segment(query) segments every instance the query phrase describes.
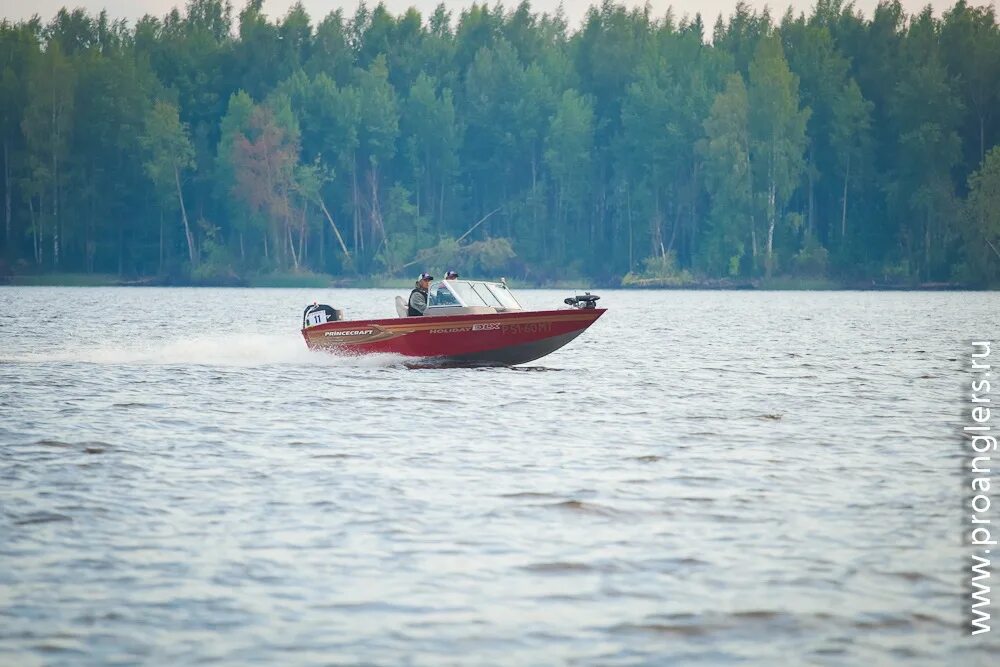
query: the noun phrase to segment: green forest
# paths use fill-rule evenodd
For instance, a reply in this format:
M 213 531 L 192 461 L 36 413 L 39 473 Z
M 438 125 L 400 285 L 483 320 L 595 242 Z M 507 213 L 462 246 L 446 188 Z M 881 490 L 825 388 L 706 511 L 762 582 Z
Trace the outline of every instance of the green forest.
M 602 285 L 834 284 L 847 286 L 1000 285 L 1000 36 L 993 8 L 960 2 L 936 16 L 930 8 L 909 16 L 895 0 L 882 3 L 868 16 L 840 0 L 819 0 L 810 14 L 773 16 L 740 3 L 709 27 L 701 16 L 681 17 L 603 2 L 572 27 L 561 13 L 536 13 L 529 5 L 472 4 L 462 11 L 392 14 L 382 4 L 312 18 L 297 4 L 284 17 L 267 17 L 256 0 L 239 9 L 222 0 L 191 0 L 184 9 L 134 22 L 65 9 L 51 19 L 0 22 L 0 127 L 4 229 L 0 239 L 0 281 L 26 276 L 96 275 L 161 284 L 250 284 L 261 278 L 355 282 L 408 278 L 425 269 L 546 284 L 579 279 Z

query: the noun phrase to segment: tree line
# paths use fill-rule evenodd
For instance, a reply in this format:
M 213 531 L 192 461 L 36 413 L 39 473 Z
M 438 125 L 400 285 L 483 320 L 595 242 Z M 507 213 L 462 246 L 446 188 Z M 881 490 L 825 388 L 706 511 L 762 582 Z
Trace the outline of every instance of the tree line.
M 426 18 L 413 8 L 400 15 L 361 3 L 350 17 L 336 10 L 314 23 L 299 4 L 277 21 L 262 14 L 262 0 L 252 0 L 236 15 L 228 0 L 190 0 L 184 10 L 128 22 L 63 8 L 51 21 L 0 22 L 0 129 L 4 228 L 0 248 L 0 273 L 91 272 L 198 282 L 240 281 L 249 275 L 315 272 L 340 276 L 405 276 L 425 268 L 516 276 L 537 281 L 583 278 L 614 284 L 678 284 L 694 280 L 743 280 L 785 276 L 880 284 L 950 282 L 984 286 L 1000 283 L 1000 32 L 993 8 L 958 2 L 937 19 L 929 8 L 908 16 L 896 0 L 881 2 L 869 18 L 842 0 L 819 0 L 810 14 L 787 12 L 779 19 L 741 3 L 707 30 L 700 16 L 679 18 L 603 2 L 572 30 L 562 14 L 534 13 L 530 7 L 474 4 L 454 15 L 442 5 Z

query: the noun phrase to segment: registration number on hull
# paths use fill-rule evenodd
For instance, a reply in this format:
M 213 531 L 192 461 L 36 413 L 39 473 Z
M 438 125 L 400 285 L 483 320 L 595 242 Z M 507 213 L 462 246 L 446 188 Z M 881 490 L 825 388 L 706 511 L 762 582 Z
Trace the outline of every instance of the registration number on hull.
M 502 333 L 519 334 L 526 334 L 547 333 L 551 331 L 551 322 L 537 322 L 539 323 L 505 324 L 502 327 Z

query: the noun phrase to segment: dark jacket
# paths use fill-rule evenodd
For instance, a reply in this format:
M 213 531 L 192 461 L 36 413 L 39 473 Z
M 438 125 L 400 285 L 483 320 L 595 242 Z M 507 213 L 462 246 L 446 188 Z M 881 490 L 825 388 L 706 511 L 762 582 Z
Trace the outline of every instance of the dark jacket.
M 419 316 L 423 315 L 428 303 L 428 291 L 417 286 L 411 292 L 408 303 L 408 316 Z

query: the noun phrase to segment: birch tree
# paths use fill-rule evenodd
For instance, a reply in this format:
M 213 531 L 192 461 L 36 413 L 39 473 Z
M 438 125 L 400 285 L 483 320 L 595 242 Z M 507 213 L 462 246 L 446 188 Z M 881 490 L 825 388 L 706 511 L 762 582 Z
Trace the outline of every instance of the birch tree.
M 734 276 L 740 273 L 742 259 L 749 249 L 751 261 L 757 260 L 757 239 L 753 200 L 753 165 L 751 156 L 749 124 L 749 105 L 746 87 L 740 74 L 731 74 L 724 90 L 715 98 L 709 118 L 704 122 L 707 139 L 702 145 L 705 161 L 707 185 L 711 193 L 710 231 L 709 240 L 703 252 L 707 268 L 715 274 Z
M 36 182 L 40 183 L 44 194 L 40 196 L 38 224 L 44 225 L 46 209 L 51 223 L 52 265 L 57 268 L 60 263 L 60 241 L 61 227 L 60 206 L 64 164 L 67 157 L 73 118 L 74 94 L 76 79 L 72 64 L 63 53 L 58 41 L 51 41 L 42 55 L 32 61 L 29 71 L 28 96 L 29 102 L 24 112 L 22 127 L 26 139 L 30 164 Z
M 195 167 L 194 149 L 189 138 L 187 126 L 180 122 L 177 106 L 162 100 L 156 102 L 146 116 L 145 132 L 142 138 L 142 144 L 147 154 L 147 160 L 144 166 L 147 174 L 159 193 L 165 205 L 175 200 L 180 212 L 191 266 L 197 265 L 196 247 L 185 203 L 183 185 L 187 172 Z
M 982 167 L 971 175 L 969 181 L 969 195 L 964 209 L 963 244 L 964 248 L 966 277 L 983 286 L 995 286 L 1000 284 L 1000 146 L 996 146 L 987 153 Z
M 751 145 L 755 166 L 754 180 L 756 185 L 755 198 L 766 226 L 766 238 L 765 271 L 769 277 L 775 267 L 774 246 L 775 229 L 782 220 L 788 200 L 798 185 L 804 164 L 803 157 L 807 142 L 805 131 L 810 109 L 799 109 L 798 78 L 789 70 L 779 39 L 773 35 L 761 40 L 749 68 L 750 82 L 748 92 Z

